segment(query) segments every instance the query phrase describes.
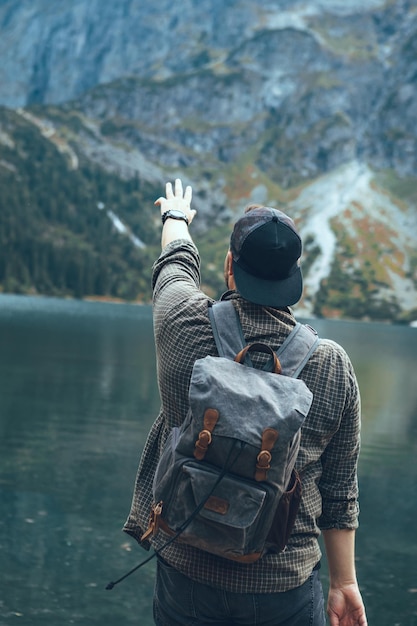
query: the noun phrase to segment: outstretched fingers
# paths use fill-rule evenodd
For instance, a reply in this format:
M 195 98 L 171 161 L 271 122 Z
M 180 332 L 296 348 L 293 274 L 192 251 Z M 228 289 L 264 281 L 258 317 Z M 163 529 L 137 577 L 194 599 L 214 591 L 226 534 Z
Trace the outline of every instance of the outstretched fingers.
M 166 193 L 165 197 L 161 196 L 153 203 L 156 205 L 162 205 L 164 201 L 175 200 L 184 200 L 189 205 L 191 204 L 192 196 L 192 188 L 190 185 L 186 186 L 185 191 L 183 191 L 183 187 L 181 179 L 177 178 L 175 181 L 174 189 L 171 182 L 167 182 L 165 189 Z
M 187 186 L 184 192 L 181 179 L 177 178 L 175 181 L 175 197 L 180 199 L 184 199 L 186 202 L 191 203 L 192 195 L 192 190 L 191 186 Z M 171 183 L 167 183 L 167 193 L 169 184 L 169 192 L 172 193 L 172 187 Z M 168 199 L 168 194 L 167 197 Z

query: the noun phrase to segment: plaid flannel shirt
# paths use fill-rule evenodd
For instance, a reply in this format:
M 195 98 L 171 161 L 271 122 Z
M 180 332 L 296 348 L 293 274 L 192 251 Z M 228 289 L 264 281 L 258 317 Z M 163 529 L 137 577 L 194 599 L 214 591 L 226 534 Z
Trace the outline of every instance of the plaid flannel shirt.
M 268 554 L 251 565 L 226 560 L 178 542 L 173 543 L 163 551 L 163 557 L 170 564 L 193 580 L 233 592 L 248 593 L 269 593 L 286 591 L 303 584 L 321 557 L 318 539 L 321 529 L 355 529 L 358 524 L 358 508 L 357 467 L 360 431 L 360 399 L 358 386 L 351 362 L 343 348 L 333 341 L 323 339 L 300 375 L 314 395 L 313 404 L 302 428 L 301 445 L 296 465 L 302 479 L 303 491 L 301 506 L 287 548 L 279 554 Z M 161 409 L 149 433 L 139 466 L 130 514 L 123 529 L 139 541 L 148 524 L 152 501 L 152 483 L 156 465 L 170 429 L 181 424 L 187 414 L 189 381 L 195 360 L 210 354 L 216 356 L 217 352 L 207 312 L 210 299 L 200 289 L 200 260 L 195 244 L 186 240 L 176 240 L 165 247 L 154 266 L 153 277 L 154 299 L 154 327 Z M 241 298 L 236 291 L 227 295 L 231 297 L 239 315 L 246 342 L 263 342 L 277 350 L 296 323 L 290 309 L 274 309 L 253 304 Z M 168 537 L 161 532 L 151 541 L 157 549 Z M 257 366 L 265 356 L 259 355 L 258 360 Z M 147 541 L 143 547 L 150 548 Z

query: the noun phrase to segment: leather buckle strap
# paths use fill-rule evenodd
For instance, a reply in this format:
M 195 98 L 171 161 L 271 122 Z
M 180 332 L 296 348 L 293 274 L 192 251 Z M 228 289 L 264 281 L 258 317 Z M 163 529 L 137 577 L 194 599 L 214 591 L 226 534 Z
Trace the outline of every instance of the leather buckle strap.
M 150 515 L 150 518 L 148 528 L 142 536 L 140 541 L 142 542 L 148 539 L 151 535 L 153 536 L 157 534 L 159 527 L 159 522 L 162 511 L 162 506 L 163 504 L 162 501 L 153 505 Z
M 194 457 L 198 460 L 203 460 L 206 454 L 208 448 L 212 440 L 212 433 L 216 425 L 219 418 L 219 413 L 217 409 L 207 408 L 204 414 L 203 423 L 203 428 L 199 433 L 197 441 L 195 442 Z
M 279 437 L 279 433 L 277 430 L 270 428 L 266 428 L 262 434 L 261 450 L 257 457 L 255 476 L 255 481 L 263 481 L 267 480 L 267 474 L 270 467 L 270 462 L 272 458 L 271 452 L 275 444 Z

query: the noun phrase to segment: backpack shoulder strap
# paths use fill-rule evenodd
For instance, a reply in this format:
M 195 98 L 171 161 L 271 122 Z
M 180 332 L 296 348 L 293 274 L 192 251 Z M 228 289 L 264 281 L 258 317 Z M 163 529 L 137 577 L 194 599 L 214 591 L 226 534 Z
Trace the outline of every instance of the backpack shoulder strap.
M 208 307 L 209 320 L 212 326 L 214 338 L 219 355 L 226 358 L 233 359 L 240 350 L 245 347 L 246 343 L 238 315 L 231 300 L 217 302 Z M 277 352 L 283 371 L 286 376 L 298 377 L 310 357 L 315 350 L 319 342 L 318 334 L 310 325 L 298 323 L 288 336 Z
M 307 324 L 302 324 L 297 322 L 294 328 L 280 347 L 277 352 L 284 374 L 292 377 L 297 378 L 306 364 L 310 357 L 316 349 L 319 342 L 319 338 L 317 332 L 312 327 Z
M 238 315 L 231 301 L 218 301 L 208 307 L 208 313 L 213 332 L 214 337 L 219 356 L 232 359 L 246 346 L 246 342 L 243 333 Z

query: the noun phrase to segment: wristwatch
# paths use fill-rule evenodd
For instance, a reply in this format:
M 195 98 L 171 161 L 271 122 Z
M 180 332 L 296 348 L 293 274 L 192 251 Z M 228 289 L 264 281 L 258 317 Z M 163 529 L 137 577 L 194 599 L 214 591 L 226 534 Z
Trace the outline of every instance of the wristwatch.
M 162 220 L 162 224 L 166 224 L 165 223 L 168 218 L 185 221 L 188 226 L 189 222 L 189 221 L 186 215 L 181 210 L 175 209 L 170 209 L 162 214 L 161 218 Z

